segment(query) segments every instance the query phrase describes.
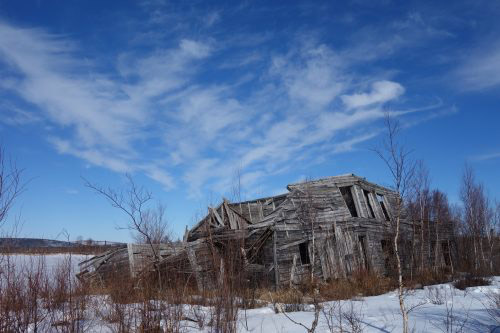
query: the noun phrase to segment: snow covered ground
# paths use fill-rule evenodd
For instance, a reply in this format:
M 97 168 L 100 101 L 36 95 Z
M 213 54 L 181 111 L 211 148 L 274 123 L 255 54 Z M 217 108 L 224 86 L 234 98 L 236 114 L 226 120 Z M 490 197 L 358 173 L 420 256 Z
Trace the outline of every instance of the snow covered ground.
M 52 273 L 65 262 L 71 262 L 71 268 L 72 272 L 76 273 L 79 271 L 78 267 L 78 263 L 90 257 L 89 255 L 71 254 L 50 254 L 38 255 L 16 254 L 0 255 L 0 263 L 5 263 L 8 259 L 18 272 L 27 269 L 35 269 L 43 265 L 47 272 Z
M 414 291 L 405 298 L 407 306 L 417 306 L 410 314 L 410 326 L 412 332 L 455 332 L 459 331 L 466 332 L 490 332 L 500 324 L 500 318 L 493 318 L 487 309 L 491 305 L 489 301 L 491 294 L 500 294 L 500 277 L 494 277 L 490 286 L 468 288 L 464 291 L 458 290 L 450 284 L 443 284 L 430 286 Z M 344 301 L 340 303 L 345 313 L 349 314 L 352 305 L 353 313 L 359 320 L 360 326 L 363 332 L 402 332 L 402 321 L 399 309 L 398 297 L 396 291 L 381 295 L 377 296 L 360 298 L 354 301 Z M 242 332 L 306 332 L 304 328 L 291 322 L 284 314 L 275 314 L 272 308 L 268 307 L 259 309 L 247 310 L 247 317 L 248 327 L 244 325 L 244 316 L 240 316 L 240 323 L 239 327 Z M 288 316 L 295 321 L 302 323 L 309 328 L 315 316 L 312 307 L 310 311 L 289 313 Z M 328 316 L 322 311 L 316 332 L 330 332 L 327 321 Z M 334 306 L 339 306 L 334 302 L 327 302 L 322 304 L 326 310 Z M 351 326 L 345 322 L 346 327 Z
M 443 284 L 430 286 L 414 291 L 406 297 L 406 303 L 408 307 L 416 306 L 410 314 L 410 332 L 493 332 L 500 333 L 500 319 L 498 309 L 496 318 L 487 310 L 493 305 L 489 302 L 491 295 L 500 293 L 500 277 L 493 277 L 491 286 L 468 288 L 464 291 L 458 290 L 450 284 Z M 382 295 L 338 302 L 326 302 L 321 304 L 323 308 L 320 314 L 316 332 L 339 332 L 338 310 L 341 305 L 343 315 L 342 324 L 344 332 L 402 332 L 402 321 L 396 292 L 390 292 Z M 300 323 L 309 328 L 314 319 L 314 305 L 304 305 L 305 310 L 300 312 L 276 313 L 272 304 L 263 307 L 239 312 L 238 326 L 238 332 L 308 332 L 305 328 L 296 323 Z M 192 321 L 181 321 L 182 332 L 214 332 L 213 328 L 209 326 L 210 316 L 210 308 L 199 306 L 183 305 L 183 315 L 190 318 L 204 317 L 204 325 L 201 329 Z M 88 323 L 92 323 L 88 328 L 90 332 L 113 332 L 113 327 L 97 318 L 89 318 Z M 359 330 L 353 331 L 349 319 L 353 321 Z M 97 303 L 105 304 L 105 298 L 101 297 Z M 107 311 L 105 307 L 101 310 L 102 314 Z M 139 305 L 128 305 L 132 307 Z
M 444 284 L 429 286 L 409 292 L 405 301 L 408 308 L 415 307 L 410 314 L 410 327 L 412 332 L 500 332 L 499 308 L 496 317 L 491 313 L 493 295 L 500 295 L 500 277 L 492 277 L 490 286 L 468 288 L 464 291 L 456 289 L 450 284 Z M 370 297 L 361 297 L 351 300 L 323 303 L 316 332 L 339 332 L 338 326 L 342 324 L 346 332 L 352 331 L 350 320 L 363 332 L 402 332 L 402 323 L 396 291 L 381 295 Z M 275 306 L 271 304 L 262 307 L 245 311 L 239 310 L 237 326 L 239 332 L 307 332 L 298 322 L 309 328 L 314 320 L 314 305 L 303 305 L 304 311 L 281 313 L 275 313 Z M 107 296 L 91 296 L 92 308 L 82 323 L 88 332 L 114 332 L 113 325 L 103 320 L 111 307 Z M 44 262 L 49 271 L 53 271 L 60 263 L 69 258 L 67 254 L 38 256 L 34 255 L 12 255 L 8 257 L 15 265 L 16 269 L 36 267 L 37 263 Z M 186 320 L 181 322 L 182 332 L 210 332 L 214 330 L 209 326 L 211 308 L 184 304 L 182 312 L 185 317 L 194 318 L 204 317 L 204 324 L 201 330 L 195 322 Z M 83 255 L 71 255 L 71 268 L 77 273 L 77 264 L 88 257 Z M 342 310 L 342 323 L 339 323 L 339 309 Z M 140 305 L 126 305 L 130 310 Z M 96 317 L 96 313 L 100 313 L 101 317 Z

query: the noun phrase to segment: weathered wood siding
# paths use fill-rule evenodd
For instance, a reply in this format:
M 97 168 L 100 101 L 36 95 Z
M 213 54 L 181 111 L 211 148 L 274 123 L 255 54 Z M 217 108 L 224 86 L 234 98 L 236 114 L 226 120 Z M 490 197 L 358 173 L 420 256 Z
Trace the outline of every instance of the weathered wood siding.
M 179 270 L 195 279 L 199 289 L 216 287 L 230 255 L 233 260 L 238 257 L 249 279 L 260 284 L 273 284 L 277 286 L 288 286 L 299 283 L 313 274 L 315 278 L 325 280 L 349 277 L 355 270 L 366 269 L 382 274 L 390 274 L 392 269 L 391 258 L 394 219 L 399 196 L 391 190 L 351 174 L 288 185 L 288 193 L 278 196 L 230 204 L 226 199 L 216 208 L 209 207 L 207 215 L 185 234 L 183 243 L 176 247 L 163 250 L 161 268 L 164 272 Z M 82 270 L 102 277 L 117 267 L 135 276 L 147 268 L 153 257 L 146 245 L 130 245 L 126 248 L 96 257 L 81 266 Z M 452 236 L 449 225 L 429 222 L 419 223 L 407 220 L 406 212 L 402 211 L 400 247 L 404 270 L 410 269 L 410 254 L 412 247 L 421 248 L 419 236 L 422 226 L 432 241 L 423 245 L 427 263 L 432 264 L 435 259 L 428 256 L 437 230 L 439 237 L 437 243 L 448 244 Z M 445 263 L 446 258 L 437 259 Z M 230 247 L 232 252 L 226 253 Z

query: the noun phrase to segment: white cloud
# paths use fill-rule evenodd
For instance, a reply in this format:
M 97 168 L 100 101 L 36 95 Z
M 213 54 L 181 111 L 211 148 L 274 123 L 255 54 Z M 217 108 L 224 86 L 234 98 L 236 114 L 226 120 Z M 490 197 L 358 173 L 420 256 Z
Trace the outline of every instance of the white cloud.
M 180 43 L 180 49 L 186 53 L 188 55 L 193 57 L 194 58 L 204 58 L 208 56 L 210 54 L 211 50 L 209 46 L 203 43 L 187 39 L 182 39 Z
M 456 84 L 458 84 L 461 90 L 470 91 L 489 89 L 500 85 L 500 45 L 494 43 L 493 47 L 489 46 L 481 48 L 467 57 L 460 63 L 459 67 L 452 78 Z
M 317 156 L 327 156 L 354 150 L 358 144 L 375 136 L 373 126 L 384 114 L 384 104 L 404 94 L 404 88 L 395 81 L 375 81 L 367 93 L 354 93 L 355 73 L 345 58 L 326 45 L 302 40 L 288 50 L 273 55 L 267 64 L 260 54 L 250 62 L 259 61 L 262 71 L 247 65 L 247 74 L 240 68 L 236 76 L 214 75 L 213 69 L 222 67 L 226 60 L 213 57 L 213 41 L 181 39 L 176 46 L 140 52 L 136 50 L 120 53 L 115 67 L 106 72 L 98 71 L 91 59 L 85 67 L 81 65 L 82 50 L 68 39 L 35 29 L 20 29 L 7 24 L 0 24 L 0 59 L 17 74 L 0 81 L 4 90 L 12 91 L 40 109 L 37 115 L 57 128 L 46 135 L 59 153 L 75 156 L 91 164 L 119 172 L 140 172 L 170 189 L 183 182 L 191 196 L 199 196 L 209 188 L 220 193 L 229 190 L 233 171 L 242 167 L 241 179 L 244 186 L 251 187 L 266 178 L 317 160 Z
M 404 93 L 405 89 L 398 83 L 390 81 L 385 80 L 383 81 L 378 81 L 373 83 L 371 87 L 371 91 L 367 93 L 358 93 L 350 95 L 342 95 L 341 98 L 344 104 L 349 108 L 356 108 L 363 107 L 374 104 L 379 103 L 384 103 L 391 100 L 397 98 Z
M 302 48 L 291 52 L 284 56 L 278 56 L 273 59 L 273 65 L 271 69 L 271 73 L 276 75 L 283 82 L 287 92 L 291 99 L 301 102 L 316 110 L 321 109 L 331 103 L 345 87 L 348 82 L 347 75 L 340 70 L 342 65 L 341 60 L 331 49 L 323 45 L 311 47 L 307 45 Z
M 220 20 L 221 16 L 219 12 L 217 11 L 213 11 L 209 13 L 204 17 L 204 22 L 207 27 L 210 27 Z
M 23 109 L 4 101 L 2 101 L 0 105 L 0 112 L 2 115 L 0 121 L 8 125 L 16 126 L 20 126 L 37 123 L 41 122 L 43 120 L 40 117 L 33 113 L 23 110 Z
M 93 63 L 83 66 L 76 45 L 65 38 L 53 35 L 39 29 L 22 29 L 0 22 L 0 59 L 14 71 L 20 74 L 1 80 L 2 88 L 16 93 L 28 102 L 37 106 L 42 113 L 40 115 L 10 106 L 8 112 L 15 114 L 11 121 L 19 121 L 38 120 L 42 114 L 51 122 L 70 132 L 69 137 L 62 138 L 59 133 L 51 133 L 50 141 L 60 153 L 69 154 L 85 160 L 93 165 L 101 166 L 119 172 L 141 171 L 168 187 L 173 187 L 173 182 L 168 172 L 146 161 L 136 147 L 136 142 L 145 139 L 148 135 L 148 129 L 155 126 L 154 121 L 157 111 L 152 103 L 152 99 L 183 87 L 193 73 L 193 63 L 210 55 L 211 49 L 207 44 L 197 41 L 182 39 L 177 48 L 158 50 L 150 55 L 129 59 L 126 54 L 120 57 L 120 67 L 123 78 L 112 78 L 104 74 L 95 74 Z
M 478 155 L 473 157 L 474 160 L 481 161 L 489 160 L 494 159 L 500 158 L 500 152 L 495 152 L 497 153 L 493 153 Z

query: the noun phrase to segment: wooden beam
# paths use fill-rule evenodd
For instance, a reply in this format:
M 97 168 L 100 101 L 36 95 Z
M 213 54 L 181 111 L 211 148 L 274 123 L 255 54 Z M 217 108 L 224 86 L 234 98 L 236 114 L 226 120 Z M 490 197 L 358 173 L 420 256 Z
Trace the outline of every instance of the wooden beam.
M 218 223 L 222 226 L 224 226 L 224 225 L 221 218 L 216 210 L 217 209 L 211 208 L 210 208 Z
M 277 238 L 276 231 L 274 231 L 273 234 L 273 258 L 275 274 L 275 289 L 277 290 L 279 287 L 279 271 L 277 253 Z
M 222 205 L 221 206 L 221 214 L 222 224 L 224 224 L 225 216 L 224 212 L 225 200 L 224 200 Z
M 198 265 L 196 255 L 194 250 L 191 246 L 187 248 L 188 259 L 196 280 L 199 292 L 203 290 L 203 283 L 202 278 L 200 273 L 201 269 L 202 268 Z
M 305 242 L 309 241 L 309 238 L 304 238 L 299 240 L 298 240 L 284 245 L 279 247 L 278 250 L 282 251 L 289 248 L 300 244 Z
M 247 206 L 248 208 L 250 221 L 253 222 L 252 216 L 251 212 L 250 203 L 247 203 Z
M 128 255 L 129 259 L 130 272 L 130 276 L 134 279 L 136 274 L 135 270 L 134 250 L 134 248 L 133 250 L 134 244 L 130 243 L 128 243 L 127 246 Z
M 295 253 L 293 256 L 293 261 L 290 273 L 290 287 L 293 287 L 293 285 L 295 278 L 295 272 L 296 268 L 297 256 Z

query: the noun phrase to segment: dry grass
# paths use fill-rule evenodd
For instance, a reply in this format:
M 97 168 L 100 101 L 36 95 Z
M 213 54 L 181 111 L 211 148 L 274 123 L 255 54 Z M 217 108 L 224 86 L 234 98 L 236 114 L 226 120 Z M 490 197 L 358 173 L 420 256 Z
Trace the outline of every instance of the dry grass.
M 453 284 L 455 288 L 462 290 L 464 290 L 469 287 L 483 286 L 487 286 L 491 285 L 491 281 L 487 279 L 480 277 L 467 276 L 467 277 L 461 279 L 454 282 Z
M 195 323 L 198 328 L 213 331 L 235 332 L 236 320 L 242 311 L 267 304 L 274 304 L 276 312 L 303 311 L 307 303 L 315 305 L 325 301 L 354 300 L 358 297 L 379 295 L 395 289 L 398 285 L 393 279 L 381 276 L 369 271 L 357 271 L 347 278 L 328 281 L 306 280 L 296 287 L 275 291 L 268 288 L 249 288 L 244 277 L 234 273 L 239 270 L 237 265 L 225 264 L 225 275 L 216 286 L 200 293 L 190 279 L 174 276 L 158 281 L 158 275 L 145 276 L 141 281 L 125 279 L 121 276 L 111 277 L 105 286 L 91 287 L 76 279 L 68 256 L 50 273 L 43 262 L 43 256 L 34 256 L 28 269 L 20 269 L 4 255 L 0 261 L 0 332 L 26 331 L 28 327 L 36 327 L 39 332 L 55 327 L 64 332 L 80 332 L 86 329 L 81 319 L 91 313 L 99 320 L 118 332 L 136 331 L 143 332 L 158 332 L 163 324 L 169 332 L 181 332 L 186 322 Z M 446 272 L 426 271 L 414 277 L 413 281 L 405 281 L 408 287 L 445 282 L 451 276 Z M 486 279 L 468 277 L 455 283 L 455 287 L 460 288 L 490 284 Z M 331 318 L 338 316 L 337 320 L 353 318 L 345 316 L 346 309 L 337 309 L 329 314 Z M 190 304 L 192 310 L 187 311 L 183 304 Z
M 26 266 L 17 264 L 8 256 L 0 256 L 0 332 L 24 332 L 29 328 L 35 331 L 46 331 L 53 327 L 58 327 L 59 331 L 78 332 L 85 330 L 81 322 L 88 305 L 88 292 L 87 287 L 77 281 L 71 268 L 71 257 L 66 258 L 57 266 L 53 272 L 47 269 L 43 256 L 32 257 Z
M 397 285 L 396 281 L 387 277 L 381 276 L 373 272 L 363 270 L 352 273 L 352 276 L 346 279 L 341 279 L 333 280 L 326 284 L 320 287 L 320 295 L 326 300 L 334 300 L 349 299 L 360 296 L 370 296 L 379 295 L 395 289 Z
M 410 280 L 405 281 L 406 286 L 413 288 L 421 288 L 422 286 L 429 285 L 445 283 L 453 281 L 453 277 L 450 272 L 446 269 L 435 270 L 431 269 L 429 269 L 419 272 Z

